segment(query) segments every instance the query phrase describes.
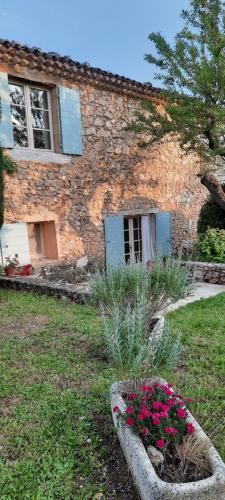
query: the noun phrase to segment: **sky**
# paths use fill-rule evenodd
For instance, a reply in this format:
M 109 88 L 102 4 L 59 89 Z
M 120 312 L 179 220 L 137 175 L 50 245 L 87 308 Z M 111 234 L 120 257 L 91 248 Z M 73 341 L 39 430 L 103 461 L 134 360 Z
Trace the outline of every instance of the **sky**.
M 0 37 L 26 44 L 39 47 L 44 51 L 52 51 L 57 52 L 61 55 L 68 55 L 73 59 L 80 62 L 88 62 L 93 66 L 143 82 L 152 82 L 153 86 L 159 83 L 154 80 L 155 67 L 144 61 L 144 55 L 152 51 L 152 45 L 148 40 L 148 33 L 161 31 L 170 43 L 176 33 L 182 26 L 180 15 L 182 8 L 187 8 L 190 2 L 185 0 L 36 0 L 0 0 Z

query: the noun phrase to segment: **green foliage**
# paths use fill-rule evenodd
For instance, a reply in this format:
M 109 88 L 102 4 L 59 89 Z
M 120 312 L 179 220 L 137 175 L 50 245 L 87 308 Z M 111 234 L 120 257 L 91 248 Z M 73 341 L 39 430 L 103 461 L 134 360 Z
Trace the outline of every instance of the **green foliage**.
M 210 196 L 203 205 L 200 211 L 197 228 L 199 234 L 203 233 L 209 228 L 225 229 L 225 215 L 224 210 L 221 209 L 213 199 L 211 196 Z M 223 185 L 223 189 L 225 192 L 225 185 Z
M 15 162 L 12 161 L 9 157 L 4 154 L 4 151 L 2 147 L 0 147 L 0 230 L 4 222 L 4 171 L 8 173 L 9 175 L 13 174 L 16 170 L 17 167 Z
M 220 229 L 208 229 L 205 233 L 201 234 L 199 239 L 196 244 L 196 249 L 205 260 L 217 262 L 225 262 L 225 229 L 218 230 Z
M 150 368 L 164 364 L 172 365 L 178 361 L 181 349 L 179 340 L 174 340 L 168 330 L 151 333 L 151 326 L 160 310 L 170 302 L 174 302 L 186 296 L 190 291 L 191 287 L 187 271 L 179 259 L 169 258 L 165 261 L 161 257 L 157 257 L 152 263 L 151 270 L 147 270 L 142 264 L 129 264 L 110 269 L 106 272 L 97 272 L 90 282 L 93 302 L 101 305 L 102 311 L 105 317 L 104 324 L 105 337 L 108 353 L 113 365 L 125 369 L 139 369 L 143 367 Z
M 188 274 L 186 270 L 182 265 L 182 261 L 178 258 L 168 257 L 166 260 L 160 257 L 156 257 L 152 263 L 151 270 L 147 270 L 144 265 L 131 263 L 127 265 L 122 265 L 108 269 L 107 272 L 103 271 L 98 271 L 90 281 L 90 286 L 92 299 L 95 304 L 101 304 L 108 310 L 114 305 L 123 305 L 124 309 L 129 305 L 132 307 L 136 304 L 140 292 L 144 295 L 145 301 L 151 311 L 151 317 L 158 312 L 169 301 L 174 302 L 186 296 L 189 292 L 191 287 Z
M 144 111 L 138 114 L 137 119 L 128 127 L 137 132 L 146 134 L 146 139 L 140 143 L 144 146 L 164 140 L 174 140 L 174 135 L 185 153 L 197 153 L 203 161 L 204 166 L 209 163 L 211 165 L 221 161 L 225 155 L 224 129 L 225 123 L 224 93 L 225 83 L 225 3 L 221 0 L 190 0 L 190 11 L 182 10 L 182 16 L 185 27 L 176 35 L 174 45 L 170 46 L 161 33 L 151 33 L 148 38 L 154 44 L 157 55 L 146 55 L 146 60 L 157 67 L 159 71 L 155 76 L 165 86 L 166 113 L 161 113 L 155 104 L 143 102 Z

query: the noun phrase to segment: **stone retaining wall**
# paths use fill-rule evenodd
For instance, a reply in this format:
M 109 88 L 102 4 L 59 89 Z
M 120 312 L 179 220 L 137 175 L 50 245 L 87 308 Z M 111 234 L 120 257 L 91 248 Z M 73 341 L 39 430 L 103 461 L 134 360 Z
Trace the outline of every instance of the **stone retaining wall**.
M 31 292 L 43 294 L 57 298 L 63 300 L 68 299 L 74 302 L 81 304 L 85 304 L 89 297 L 89 290 L 88 285 L 84 283 L 75 285 L 71 284 L 65 284 L 55 283 L 51 281 L 44 279 L 26 277 L 11 277 L 9 278 L 2 276 L 0 278 L 0 288 L 9 288 L 17 290 L 31 291 Z
M 189 261 L 186 263 L 190 271 L 190 273 L 194 279 L 194 281 L 200 282 L 204 282 L 223 285 L 225 284 L 225 264 L 217 263 L 197 262 Z

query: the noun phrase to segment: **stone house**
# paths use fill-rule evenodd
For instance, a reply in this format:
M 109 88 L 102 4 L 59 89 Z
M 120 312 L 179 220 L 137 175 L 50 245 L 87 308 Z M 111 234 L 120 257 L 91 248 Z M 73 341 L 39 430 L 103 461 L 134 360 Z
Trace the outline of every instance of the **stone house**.
M 106 259 L 111 263 L 138 259 L 148 261 L 156 250 L 166 255 L 180 248 L 183 241 L 195 239 L 198 214 L 206 193 L 196 176 L 198 166 L 194 158 L 182 157 L 178 145 L 174 144 L 142 149 L 138 145 L 138 137 L 125 129 L 138 109 L 141 100 L 152 100 L 160 106 L 164 104 L 158 90 L 150 86 L 79 63 L 55 53 L 44 53 L 39 48 L 23 46 L 18 43 L 0 40 L 0 93 L 1 101 L 0 144 L 17 164 L 17 172 L 10 176 L 5 175 L 5 223 L 1 231 L 1 255 L 3 260 L 8 255 L 19 254 L 21 263 L 36 262 L 44 260 L 74 260 L 86 255 L 98 260 Z

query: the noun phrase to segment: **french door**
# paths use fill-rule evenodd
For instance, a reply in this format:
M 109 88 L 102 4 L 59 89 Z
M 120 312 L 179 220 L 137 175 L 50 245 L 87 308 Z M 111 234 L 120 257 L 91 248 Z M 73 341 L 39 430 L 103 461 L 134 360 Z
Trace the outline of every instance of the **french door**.
M 125 263 L 132 262 L 142 262 L 142 238 L 141 221 L 141 217 L 136 217 L 128 218 L 124 218 L 124 237 L 125 259 Z

